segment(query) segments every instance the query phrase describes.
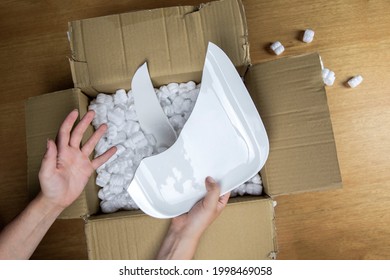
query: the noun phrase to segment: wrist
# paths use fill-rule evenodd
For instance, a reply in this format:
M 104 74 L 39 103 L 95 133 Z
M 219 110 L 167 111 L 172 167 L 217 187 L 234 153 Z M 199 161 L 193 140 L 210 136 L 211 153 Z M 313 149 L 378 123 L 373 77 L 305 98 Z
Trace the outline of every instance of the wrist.
M 52 215 L 57 217 L 65 208 L 44 195 L 41 191 L 34 200 L 39 206 L 40 207 L 42 212 L 48 214 Z
M 192 259 L 195 253 L 198 244 L 200 239 L 200 234 L 191 234 L 183 227 L 177 223 L 172 222 L 169 228 L 166 236 L 158 254 L 156 259 L 179 259 L 186 260 Z
M 171 232 L 177 236 L 183 239 L 187 238 L 195 240 L 199 240 L 206 229 L 207 227 L 204 223 L 200 221 L 200 219 L 195 222 L 193 221 L 195 220 L 183 219 L 180 215 L 179 217 L 173 218 L 169 229 L 169 232 Z

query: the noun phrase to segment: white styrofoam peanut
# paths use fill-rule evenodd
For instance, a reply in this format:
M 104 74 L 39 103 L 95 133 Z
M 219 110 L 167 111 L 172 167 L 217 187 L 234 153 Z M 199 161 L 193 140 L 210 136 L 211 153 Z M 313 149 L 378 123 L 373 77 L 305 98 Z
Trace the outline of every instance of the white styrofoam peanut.
M 277 41 L 273 43 L 272 43 L 270 47 L 273 52 L 277 55 L 279 55 L 285 51 L 284 46 L 280 43 L 282 42 Z
M 303 42 L 307 43 L 311 43 L 313 41 L 315 33 L 314 31 L 310 29 L 306 29 L 304 32 L 302 40 L 303 40 Z
M 324 83 L 328 86 L 332 86 L 334 84 L 335 78 L 335 73 L 327 68 L 323 68 L 325 69 L 322 69 L 322 75 Z
M 347 82 L 348 84 L 351 88 L 355 88 L 357 86 L 363 81 L 363 77 L 360 75 L 356 75 L 358 76 L 355 76 L 352 78 Z

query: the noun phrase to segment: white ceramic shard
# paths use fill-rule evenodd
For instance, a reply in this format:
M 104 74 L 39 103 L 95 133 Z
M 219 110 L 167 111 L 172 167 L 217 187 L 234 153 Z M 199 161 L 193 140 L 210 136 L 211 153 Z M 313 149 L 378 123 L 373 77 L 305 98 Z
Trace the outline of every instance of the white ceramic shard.
M 176 140 L 177 136 L 169 121 L 160 105 L 151 81 L 150 78 L 146 62 L 136 71 L 133 77 L 131 85 L 132 85 L 132 94 L 134 98 L 134 102 L 139 122 L 142 129 L 149 134 L 153 134 L 156 139 L 157 147 L 162 146 L 171 146 Z
M 177 141 L 168 149 L 160 154 L 143 159 L 137 169 L 133 180 L 128 187 L 128 192 L 135 202 L 146 214 L 159 218 L 168 218 L 177 216 L 190 210 L 194 204 L 206 195 L 205 180 L 206 176 L 211 175 L 221 184 L 221 195 L 228 192 L 252 178 L 264 165 L 269 153 L 269 144 L 266 132 L 260 117 L 248 92 L 234 66 L 225 53 L 214 44 L 209 43 L 202 78 L 202 84 L 196 104 Z

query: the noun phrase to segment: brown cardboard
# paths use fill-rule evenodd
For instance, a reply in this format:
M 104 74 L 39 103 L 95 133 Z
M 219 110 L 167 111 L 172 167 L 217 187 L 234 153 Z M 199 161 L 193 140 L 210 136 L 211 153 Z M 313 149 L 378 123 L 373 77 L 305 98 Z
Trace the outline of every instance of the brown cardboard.
M 236 200 L 228 205 L 218 219 L 210 226 L 202 237 L 195 255 L 194 259 L 270 259 L 276 250 L 276 246 L 272 200 L 258 197 L 247 197 Z M 88 220 L 85 229 L 86 233 L 89 259 L 152 259 L 156 256 L 169 225 L 169 220 L 156 219 L 142 214 L 129 214 L 125 212 L 120 212 L 113 215 L 106 215 Z
M 69 30 L 72 55 L 70 62 L 74 84 L 84 92 L 92 96 L 99 92 L 113 93 L 116 89 L 121 88 L 130 89 L 130 80 L 138 67 L 147 60 L 149 71 L 155 86 L 166 84 L 173 81 L 184 82 L 191 80 L 200 81 L 203 64 L 208 42 L 212 42 L 223 48 L 243 76 L 249 62 L 249 45 L 247 39 L 247 32 L 246 21 L 241 1 L 214 1 L 200 7 L 190 6 L 181 6 L 134 12 L 76 21 L 69 23 Z
M 252 67 L 245 77 L 245 81 L 252 98 L 257 107 L 266 129 L 270 143 L 270 152 L 269 157 L 261 172 L 266 193 L 272 196 L 276 195 L 318 190 L 337 187 L 341 187 L 341 178 L 331 121 L 321 74 L 321 68 L 320 59 L 318 53 L 296 57 L 284 58 L 269 62 L 261 63 Z
M 155 86 L 170 82 L 178 82 L 192 80 L 199 81 L 208 40 L 222 47 L 243 75 L 250 63 L 244 8 L 240 0 L 224 0 L 197 7 L 178 7 L 136 12 L 73 22 L 70 26 L 72 57 L 70 61 L 75 87 L 82 88 L 58 92 L 30 99 L 27 103 L 26 112 L 29 187 L 36 193 L 39 185 L 37 178 L 40 162 L 43 156 L 46 138 L 54 136 L 65 116 L 74 108 L 78 108 L 82 114 L 87 111 L 88 97 L 96 95 L 96 91 L 112 92 L 119 88 L 128 88 L 135 69 L 146 59 Z M 279 59 L 249 67 L 245 76 L 245 81 L 267 129 L 270 142 L 270 152 L 269 159 L 262 171 L 266 194 L 273 195 L 340 187 L 341 180 L 325 92 L 321 79 L 319 55 L 315 54 L 303 56 Z M 97 188 L 92 177 L 81 196 L 61 217 L 66 218 L 85 217 L 89 257 L 94 259 L 119 258 L 152 258 L 158 249 L 165 233 L 168 221 L 152 219 L 138 211 L 125 211 L 108 215 L 99 213 L 98 208 Z M 195 257 L 201 259 L 268 258 L 276 249 L 272 201 L 267 197 L 232 198 L 222 215 L 203 236 Z M 189 34 L 196 36 L 195 48 L 188 44 Z M 138 37 L 135 44 L 128 48 L 132 36 Z M 180 38 L 178 50 L 174 38 Z M 227 250 L 225 241 L 232 247 Z M 85 140 L 92 134 L 92 127 Z M 152 42 L 150 36 L 155 36 Z

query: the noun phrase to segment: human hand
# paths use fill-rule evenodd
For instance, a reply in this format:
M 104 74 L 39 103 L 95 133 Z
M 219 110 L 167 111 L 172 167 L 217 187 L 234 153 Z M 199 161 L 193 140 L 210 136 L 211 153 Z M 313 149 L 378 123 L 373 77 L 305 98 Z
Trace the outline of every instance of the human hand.
M 158 259 L 190 259 L 194 256 L 200 237 L 207 228 L 220 214 L 226 205 L 230 196 L 230 192 L 220 196 L 220 187 L 216 181 L 211 177 L 207 177 L 205 181 L 207 192 L 206 196 L 195 204 L 189 212 L 181 215 L 172 219 L 171 224 L 166 237 L 157 256 Z
M 220 214 L 226 205 L 230 196 L 230 192 L 220 197 L 220 191 L 221 189 L 218 183 L 211 177 L 207 177 L 205 181 L 206 188 L 207 192 L 205 197 L 201 200 L 196 203 L 188 213 L 179 216 L 172 219 L 172 227 L 176 229 L 181 231 L 187 235 L 191 235 L 193 238 L 199 238 L 202 234 L 207 228 Z
M 88 126 L 91 122 L 94 116 L 94 111 L 88 111 L 72 131 L 72 128 L 78 116 L 78 111 L 74 110 L 66 117 L 59 130 L 57 137 L 57 143 L 48 139 L 47 144 L 47 150 L 44 156 L 39 173 L 39 179 L 41 186 L 41 191 L 40 195 L 48 202 L 54 206 L 63 209 L 70 205 L 74 201 L 78 198 L 87 183 L 89 178 L 96 169 L 110 158 L 116 151 L 116 147 L 112 147 L 103 154 L 91 161 L 89 157 L 97 143 L 108 128 L 105 124 L 101 125 L 84 145 L 80 147 L 81 140 Z

